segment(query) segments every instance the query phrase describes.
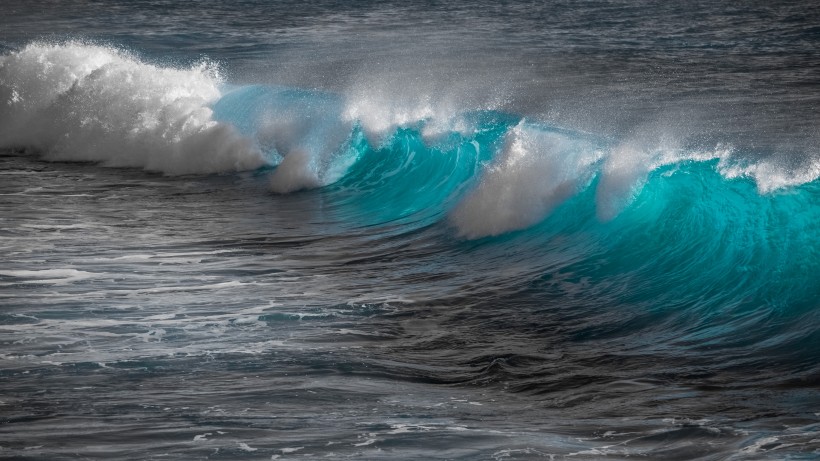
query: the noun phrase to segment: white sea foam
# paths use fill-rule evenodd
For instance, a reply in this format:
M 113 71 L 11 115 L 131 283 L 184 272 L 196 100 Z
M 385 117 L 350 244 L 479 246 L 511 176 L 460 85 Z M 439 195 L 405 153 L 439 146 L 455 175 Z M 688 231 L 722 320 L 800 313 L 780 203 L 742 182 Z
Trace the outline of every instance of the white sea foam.
M 482 172 L 478 183 L 451 212 L 450 219 L 460 236 L 471 239 L 497 235 L 526 228 L 540 222 L 557 206 L 587 187 L 595 176 L 599 178 L 595 192 L 597 218 L 601 221 L 610 221 L 633 201 L 652 171 L 667 166 L 690 161 L 700 162 L 718 160 L 718 170 L 728 179 L 740 176 L 753 177 L 762 193 L 815 180 L 820 174 L 820 161 L 796 173 L 790 173 L 780 163 L 769 161 L 748 165 L 736 163 L 731 146 L 719 145 L 711 149 L 685 149 L 678 147 L 675 138 L 653 131 L 605 148 L 577 134 L 550 129 L 523 121 L 508 131 L 504 146 L 493 162 Z
M 820 156 L 808 157 L 800 157 L 777 155 L 755 163 L 745 162 L 735 158 L 730 155 L 722 156 L 719 166 L 720 173 L 728 179 L 743 177 L 751 178 L 755 181 L 758 191 L 762 194 L 770 193 L 778 190 L 811 182 L 820 178 Z
M 255 169 L 265 163 L 262 153 L 228 125 L 214 121 L 209 105 L 220 97 L 220 78 L 214 65 L 204 63 L 185 69 L 161 67 L 145 63 L 121 51 L 108 47 L 75 42 L 61 44 L 33 43 L 2 58 L 0 62 L 0 147 L 17 147 L 39 151 L 49 160 L 92 161 L 115 167 L 137 167 L 173 175 Z
M 648 129 L 639 136 L 621 142 L 607 151 L 600 173 L 600 178 L 596 190 L 596 213 L 599 220 L 608 221 L 615 217 L 632 202 L 645 183 L 650 172 L 662 167 L 688 161 L 700 162 L 729 157 L 732 148 L 719 145 L 713 149 L 701 150 L 682 149 L 678 144 L 678 139 L 663 132 L 652 129 Z
M 469 238 L 476 238 L 496 235 L 530 226 L 541 220 L 556 206 L 574 194 L 591 180 L 594 171 L 593 167 L 603 154 L 590 143 L 582 140 L 574 140 L 561 133 L 541 129 L 534 125 L 523 122 L 510 130 L 503 149 L 496 161 L 485 170 L 479 184 L 453 211 L 450 218 L 462 236 Z
M 270 187 L 273 192 L 286 193 L 328 185 L 338 180 L 355 160 L 355 155 L 350 155 L 349 143 L 354 123 L 342 117 L 339 98 L 331 94 L 313 91 L 254 85 L 239 87 L 226 92 L 214 108 L 217 118 L 228 121 L 236 125 L 241 132 L 253 140 L 272 165 L 278 165 L 270 177 Z
M 12 281 L 9 283 L 0 283 L 0 286 L 7 286 L 17 284 L 37 284 L 64 285 L 75 282 L 93 278 L 99 274 L 67 268 L 67 269 L 22 270 L 4 270 L 0 271 L 0 276 L 10 277 Z
M 362 88 L 351 91 L 348 97 L 344 115 L 347 119 L 360 122 L 371 144 L 378 146 L 384 141 L 385 137 L 392 133 L 397 127 L 413 125 L 435 118 L 440 119 L 445 118 L 441 112 L 447 110 L 443 107 L 434 105 L 429 95 L 416 95 L 412 98 L 403 98 L 394 93 L 388 94 L 384 88 Z
M 350 86 L 344 93 L 345 107 L 342 115 L 346 120 L 359 123 L 371 145 L 379 146 L 400 127 L 419 127 L 424 142 L 431 143 L 441 136 L 451 132 L 472 133 L 474 127 L 465 123 L 461 115 L 466 109 L 477 109 L 490 110 L 503 106 L 504 100 L 502 93 L 494 94 L 479 93 L 469 82 L 440 81 L 421 78 L 409 78 L 405 75 L 389 75 L 374 74 L 359 76 L 355 84 Z
M 247 443 L 243 442 L 238 442 L 238 448 L 243 451 L 250 452 L 254 452 L 259 450 L 256 448 L 250 447 Z

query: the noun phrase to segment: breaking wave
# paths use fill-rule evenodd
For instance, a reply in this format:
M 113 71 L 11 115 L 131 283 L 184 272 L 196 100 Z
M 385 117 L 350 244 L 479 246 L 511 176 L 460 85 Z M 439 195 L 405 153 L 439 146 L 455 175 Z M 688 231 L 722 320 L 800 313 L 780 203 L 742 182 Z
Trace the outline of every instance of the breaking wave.
M 630 139 L 611 139 L 568 129 L 486 107 L 456 109 L 451 101 L 439 108 L 424 96 L 415 103 L 404 98 L 393 106 L 383 92 L 368 94 L 360 90 L 346 94 L 275 86 L 227 84 L 220 76 L 216 65 L 204 62 L 185 69 L 148 64 L 122 50 L 70 41 L 62 44 L 34 43 L 0 58 L 0 146 L 36 152 L 47 160 L 97 162 L 105 166 L 142 168 L 170 175 L 258 170 L 269 176 L 271 190 L 279 194 L 319 188 L 350 222 L 366 225 L 402 220 L 411 228 L 438 223 L 460 240 L 526 238 L 547 246 L 560 237 L 568 246 L 561 249 L 590 264 L 579 271 L 590 277 L 663 274 L 664 293 L 715 292 L 714 300 L 728 296 L 787 305 L 811 305 L 819 289 L 812 276 L 820 267 L 818 251 L 818 181 L 820 161 L 808 154 L 801 158 L 751 156 L 735 150 L 730 143 L 703 146 L 659 132 L 646 132 Z

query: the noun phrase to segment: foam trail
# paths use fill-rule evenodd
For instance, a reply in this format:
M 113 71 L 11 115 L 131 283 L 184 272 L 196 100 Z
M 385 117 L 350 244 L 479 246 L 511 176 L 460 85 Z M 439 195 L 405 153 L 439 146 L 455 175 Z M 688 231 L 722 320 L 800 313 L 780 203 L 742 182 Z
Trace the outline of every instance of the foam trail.
M 247 170 L 257 168 L 267 163 L 263 153 L 228 124 L 214 121 L 209 105 L 220 98 L 220 78 L 213 65 L 205 63 L 186 69 L 164 68 L 148 64 L 110 47 L 70 42 L 63 44 L 33 43 L 2 58 L 0 62 L 0 146 L 31 149 L 41 152 L 47 160 L 92 161 L 115 167 L 136 167 L 172 175 Z

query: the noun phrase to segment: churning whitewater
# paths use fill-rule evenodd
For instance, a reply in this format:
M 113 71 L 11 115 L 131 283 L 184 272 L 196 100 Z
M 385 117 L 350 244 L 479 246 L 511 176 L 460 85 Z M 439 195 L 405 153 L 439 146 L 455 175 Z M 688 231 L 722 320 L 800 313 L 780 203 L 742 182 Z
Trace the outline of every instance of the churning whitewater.
M 30 4 L 11 2 L 0 45 L 0 457 L 27 459 L 596 459 L 809 460 L 820 456 L 820 149 L 814 16 L 793 5 L 690 8 L 642 1 L 441 5 L 416 1 L 400 5 L 242 2 L 204 8 L 167 2 L 112 2 L 94 6 L 81 1 L 40 15 Z

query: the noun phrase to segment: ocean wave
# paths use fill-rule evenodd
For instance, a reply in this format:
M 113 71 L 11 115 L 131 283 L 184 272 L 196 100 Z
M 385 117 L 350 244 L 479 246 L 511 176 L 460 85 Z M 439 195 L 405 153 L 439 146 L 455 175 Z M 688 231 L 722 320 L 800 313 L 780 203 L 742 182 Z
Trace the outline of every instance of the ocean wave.
M 82 42 L 51 43 L 35 42 L 0 59 L 0 146 L 33 150 L 48 160 L 97 162 L 105 166 L 142 168 L 171 175 L 268 169 L 271 190 L 282 194 L 325 187 L 336 202 L 358 202 L 352 216 L 371 222 L 387 221 L 423 212 L 447 223 L 460 238 L 473 239 L 492 237 L 537 226 L 563 204 L 593 185 L 595 214 L 599 222 L 612 221 L 630 207 L 659 170 L 670 176 L 674 169 L 692 162 L 709 164 L 725 182 L 715 186 L 731 195 L 747 177 L 756 183 L 757 194 L 747 200 L 777 200 L 779 192 L 815 182 L 820 174 L 820 159 L 808 153 L 801 157 L 738 152 L 729 142 L 705 147 L 647 126 L 626 139 L 610 139 L 487 108 L 458 107 L 452 97 L 437 102 L 424 94 L 414 101 L 401 91 L 393 103 L 382 87 L 369 93 L 360 86 L 346 94 L 266 85 L 230 85 L 223 80 L 216 65 L 206 61 L 188 68 L 163 67 L 145 62 L 122 50 Z
M 0 59 L 0 146 L 35 150 L 51 161 L 91 161 L 114 167 L 134 167 L 174 175 L 248 170 L 257 168 L 267 163 L 260 151 L 247 139 L 239 135 L 230 124 L 215 122 L 210 105 L 220 97 L 221 78 L 215 66 L 207 62 L 183 69 L 157 66 L 145 63 L 123 51 L 111 47 L 74 42 L 60 44 L 33 43 Z

